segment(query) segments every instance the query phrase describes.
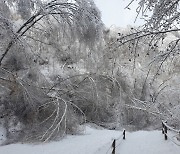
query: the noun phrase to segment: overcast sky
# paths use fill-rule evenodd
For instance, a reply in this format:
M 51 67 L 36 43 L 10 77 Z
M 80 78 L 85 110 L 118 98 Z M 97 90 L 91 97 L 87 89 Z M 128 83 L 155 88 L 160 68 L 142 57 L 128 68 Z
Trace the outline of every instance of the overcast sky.
M 136 15 L 136 13 L 137 3 L 133 3 L 133 5 L 129 8 L 132 10 L 124 9 L 128 4 L 131 0 L 94 0 L 94 1 L 99 9 L 100 9 L 102 15 L 102 19 L 106 26 L 109 27 L 115 25 L 121 27 L 126 27 L 128 25 L 138 25 L 142 24 L 142 20 L 139 19 L 135 24 L 134 22 Z

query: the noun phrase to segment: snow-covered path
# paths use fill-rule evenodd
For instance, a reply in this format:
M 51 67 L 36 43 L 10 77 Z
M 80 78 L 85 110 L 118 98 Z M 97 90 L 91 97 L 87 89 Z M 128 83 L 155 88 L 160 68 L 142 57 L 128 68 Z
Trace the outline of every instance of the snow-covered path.
M 127 138 L 125 141 L 121 142 L 120 146 L 117 149 L 117 154 L 180 154 L 180 148 L 171 141 L 169 140 L 165 141 L 164 138 L 164 137 L 160 131 L 136 131 L 138 132 L 128 133 L 127 134 Z
M 79 135 L 69 136 L 60 141 L 43 144 L 34 145 L 22 144 L 13 144 L 5 146 L 0 146 L 0 154 L 111 154 L 112 148 L 111 150 L 111 145 L 114 138 L 122 137 L 122 132 L 102 129 L 97 129 L 89 127 L 91 126 L 86 126 L 85 134 Z M 180 154 L 180 147 L 177 146 L 169 140 L 165 141 L 163 136 L 160 131 L 149 131 L 151 132 L 143 131 L 137 131 L 139 132 L 126 133 L 126 140 L 121 140 L 123 139 L 118 140 L 116 144 L 117 148 L 116 150 L 116 154 Z

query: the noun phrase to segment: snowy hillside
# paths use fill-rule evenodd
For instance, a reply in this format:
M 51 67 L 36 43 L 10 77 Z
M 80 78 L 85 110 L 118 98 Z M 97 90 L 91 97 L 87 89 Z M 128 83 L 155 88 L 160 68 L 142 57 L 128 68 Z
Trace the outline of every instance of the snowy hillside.
M 180 147 L 174 144 L 171 140 L 165 141 L 161 131 L 153 131 L 147 132 L 147 131 L 127 132 L 125 141 L 122 138 L 122 131 L 118 131 L 101 129 L 96 129 L 86 125 L 85 129 L 84 134 L 80 135 L 68 136 L 61 141 L 41 144 L 13 144 L 5 146 L 0 146 L 0 154 L 25 154 L 23 153 L 30 154 L 111 154 L 112 149 L 111 146 L 113 139 L 121 138 L 116 142 L 116 154 L 173 154 L 180 154 Z

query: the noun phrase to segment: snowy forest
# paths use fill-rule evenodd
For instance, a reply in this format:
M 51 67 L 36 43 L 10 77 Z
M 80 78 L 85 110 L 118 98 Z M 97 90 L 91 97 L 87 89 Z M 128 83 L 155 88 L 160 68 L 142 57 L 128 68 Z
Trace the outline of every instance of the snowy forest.
M 46 142 L 60 139 L 69 134 L 78 134 L 83 131 L 81 126 L 87 123 L 92 123 L 110 130 L 120 130 L 124 128 L 130 131 L 143 130 L 154 130 L 161 129 L 161 121 L 165 120 L 176 129 L 180 129 L 180 35 L 180 19 L 179 0 L 138 0 L 137 17 L 141 16 L 146 21 L 144 25 L 137 27 L 130 26 L 124 29 L 118 28 L 109 28 L 105 26 L 101 19 L 101 13 L 93 1 L 94 0 L 0 0 L 0 127 L 4 130 L 6 138 L 3 144 L 8 144 L 20 142 Z M 127 6 L 128 9 L 135 0 L 133 0 Z

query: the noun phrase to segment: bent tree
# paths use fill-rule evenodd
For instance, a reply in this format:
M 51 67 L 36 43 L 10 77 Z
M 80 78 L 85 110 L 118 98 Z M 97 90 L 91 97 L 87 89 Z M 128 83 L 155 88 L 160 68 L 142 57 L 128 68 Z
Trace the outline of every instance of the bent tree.
M 53 53 L 55 49 L 59 52 L 65 51 L 64 46 L 67 46 L 73 42 L 80 44 L 84 43 L 85 44 L 92 45 L 101 38 L 103 27 L 99 11 L 92 0 L 75 0 L 71 1 L 67 0 L 51 0 L 47 1 L 35 0 L 5 0 L 0 2 L 0 54 L 0 72 L 1 110 L 2 108 L 1 116 L 5 121 L 5 127 L 7 131 L 7 137 L 11 139 L 20 140 L 24 139 L 29 140 L 47 141 L 54 138 L 70 133 L 76 132 L 77 126 L 80 120 L 75 117 L 75 110 L 80 114 L 84 122 L 84 112 L 70 99 L 68 88 L 73 86 L 70 83 L 53 88 L 54 81 L 49 82 L 41 72 L 36 64 L 36 58 L 42 58 L 39 53 L 49 50 Z M 21 123 L 19 129 L 14 135 L 9 128 L 14 124 Z M 8 119 L 13 119 L 14 122 Z
M 72 33 L 76 34 L 72 36 L 79 36 L 79 39 L 83 37 L 83 40 L 88 41 L 90 41 L 96 38 L 100 35 L 100 32 L 102 25 L 99 13 L 96 9 L 95 5 L 94 5 L 93 1 L 86 1 L 76 0 L 71 2 L 64 0 L 57 0 L 49 1 L 48 3 L 44 3 L 39 0 L 35 1 L 24 0 L 15 2 L 11 0 L 1 2 L 3 10 L 6 6 L 9 9 L 8 7 L 16 7 L 17 11 L 20 15 L 22 19 L 27 20 L 14 32 L 12 29 L 13 36 L 11 40 L 5 50 L 0 59 L 0 63 L 1 65 L 2 61 L 14 43 L 23 36 L 31 29 L 44 20 L 49 20 L 45 22 L 51 24 L 56 21 L 58 23 L 59 23 L 61 27 L 63 23 L 67 26 L 66 29 L 70 29 Z M 5 25 L 5 28 L 9 28 L 8 24 L 13 24 L 11 23 L 7 23 L 8 21 L 9 22 L 4 13 L 10 12 L 10 10 L 6 11 L 1 13 L 1 20 L 8 25 Z M 91 36 L 90 33 L 94 33 Z

